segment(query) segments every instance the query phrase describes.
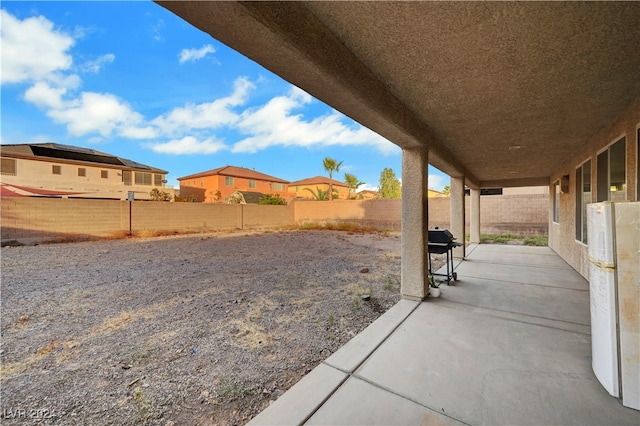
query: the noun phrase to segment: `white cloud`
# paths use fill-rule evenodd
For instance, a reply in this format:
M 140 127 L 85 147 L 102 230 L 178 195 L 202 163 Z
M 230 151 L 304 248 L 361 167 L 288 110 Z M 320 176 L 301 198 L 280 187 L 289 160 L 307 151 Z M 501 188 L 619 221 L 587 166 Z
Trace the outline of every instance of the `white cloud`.
M 97 132 L 106 137 L 114 131 L 121 131 L 135 127 L 143 122 L 142 116 L 131 109 L 127 103 L 110 94 L 104 94 L 89 92 L 83 92 L 79 98 L 64 103 L 62 107 L 48 111 L 47 115 L 57 122 L 66 124 L 68 132 L 75 136 L 81 136 L 93 132 Z
M 189 136 L 180 139 L 175 139 L 165 143 L 146 144 L 155 152 L 158 153 L 182 155 L 187 154 L 214 154 L 222 150 L 228 149 L 226 145 L 212 137 L 202 141 L 197 140 L 195 137 Z
M 288 95 L 275 97 L 259 108 L 245 110 L 242 114 L 238 127 L 242 132 L 250 136 L 236 143 L 233 147 L 234 152 L 254 153 L 272 146 L 320 147 L 338 145 L 342 146 L 365 145 L 374 147 L 384 154 L 390 154 L 400 148 L 368 129 L 356 124 L 349 126 L 343 121 L 344 116 L 335 110 L 329 114 L 307 121 L 302 114 L 295 114 L 294 111 L 313 101 L 311 96 L 294 86 Z
M 179 63 L 182 64 L 189 61 L 194 62 L 203 58 L 210 53 L 215 53 L 215 49 L 212 45 L 208 44 L 198 49 L 184 49 L 180 52 L 179 57 Z
M 151 29 L 151 33 L 153 40 L 157 41 L 159 42 L 164 40 L 163 33 L 165 26 L 164 20 L 160 19 L 158 19 L 156 23 Z
M 0 77 L 2 83 L 16 83 L 40 80 L 57 71 L 66 70 L 72 66 L 72 58 L 67 52 L 75 43 L 74 39 L 70 36 L 54 29 L 53 23 L 42 16 L 28 18 L 21 21 L 4 10 L 0 10 L 0 18 L 1 26 L 0 30 L 1 58 L 1 68 Z
M 429 174 L 428 179 L 428 188 L 433 189 L 440 191 L 445 187 L 443 186 L 449 185 L 449 182 L 448 182 L 446 177 L 441 175 Z
M 170 141 L 146 145 L 155 151 L 172 154 L 214 153 L 227 148 L 237 153 L 253 153 L 275 146 L 294 147 L 367 146 L 386 154 L 398 152 L 399 148 L 375 133 L 346 119 L 343 115 L 333 109 L 321 116 L 308 119 L 304 115 L 314 100 L 309 94 L 293 86 L 288 93 L 273 98 L 260 106 L 246 107 L 255 84 L 245 77 L 235 79 L 233 93 L 209 102 L 179 106 L 148 121 L 124 100 L 111 93 L 79 92 L 82 81 L 78 75 L 70 72 L 74 60 L 68 52 L 82 33 L 72 34 L 56 30 L 52 22 L 41 16 L 20 20 L 2 9 L 1 35 L 2 49 L 2 82 L 24 82 L 32 85 L 24 92 L 24 100 L 40 107 L 55 122 L 65 125 L 70 135 L 106 138 L 115 135 L 130 139 L 162 139 Z M 196 61 L 215 53 L 214 46 L 207 44 L 198 49 L 184 49 L 179 56 L 180 62 Z M 115 60 L 115 56 L 109 52 L 77 67 L 80 71 L 96 73 Z M 215 137 L 214 132 L 220 129 L 230 132 L 238 131 L 243 137 L 230 147 Z M 163 21 L 158 21 L 157 31 L 163 28 Z
M 363 191 L 364 190 L 375 191 L 377 192 L 379 188 L 380 187 L 376 185 L 376 186 L 366 183 L 360 186 L 359 185 L 357 192 Z
M 191 131 L 194 129 L 213 129 L 225 125 L 232 125 L 239 120 L 239 115 L 231 109 L 241 105 L 247 101 L 249 90 L 255 87 L 247 78 L 241 77 L 234 82 L 234 92 L 229 96 L 218 99 L 212 102 L 199 104 L 189 104 L 183 107 L 175 108 L 167 114 L 161 116 L 154 119 L 152 123 L 160 129 L 166 135 L 176 135 Z
M 47 83 L 41 81 L 29 88 L 25 93 L 24 98 L 25 100 L 43 108 L 50 108 L 57 109 L 62 108 L 63 104 L 62 97 L 67 91 L 67 89 L 63 87 L 52 87 Z
M 93 60 L 85 62 L 80 68 L 85 72 L 97 73 L 107 64 L 112 63 L 115 59 L 115 55 L 110 53 L 101 56 Z

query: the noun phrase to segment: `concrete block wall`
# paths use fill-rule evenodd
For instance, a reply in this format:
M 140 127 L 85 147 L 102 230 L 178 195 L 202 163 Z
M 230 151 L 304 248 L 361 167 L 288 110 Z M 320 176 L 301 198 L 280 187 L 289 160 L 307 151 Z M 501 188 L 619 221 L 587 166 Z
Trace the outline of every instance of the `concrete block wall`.
M 2 241 L 15 240 L 25 243 L 37 243 L 51 240 L 60 241 L 91 236 L 107 237 L 119 233 L 127 232 L 129 228 L 128 203 L 117 200 L 86 200 L 68 199 L 8 197 L 1 200 L 0 205 L 1 227 L 1 235 Z
M 175 203 L 153 202 L 132 202 L 132 231 L 195 232 L 222 230 L 242 229 L 241 206 L 237 205 L 202 203 Z
M 482 196 L 480 201 L 481 211 L 481 233 L 513 233 L 521 235 L 548 235 L 549 199 L 548 194 L 531 194 L 523 195 Z M 466 202 L 467 211 L 469 211 L 469 198 Z M 469 225 L 469 215 L 467 215 L 467 228 Z
M 291 203 L 294 208 L 294 223 L 301 224 L 308 222 L 354 221 L 360 221 L 364 219 L 364 203 L 369 200 L 334 200 L 330 202 L 304 201 L 297 200 Z
M 1 201 L 2 241 L 16 240 L 25 243 L 32 243 L 91 237 L 120 236 L 129 232 L 130 228 L 133 233 L 155 232 L 170 233 L 286 227 L 306 223 L 341 222 L 399 231 L 401 227 L 401 200 L 335 200 L 331 202 L 296 201 L 287 206 L 238 205 L 204 203 L 170 203 L 158 202 L 103 200 L 7 197 Z M 482 232 L 489 233 L 510 232 L 524 234 L 546 234 L 549 199 L 547 195 L 536 194 L 524 196 L 482 197 Z M 449 228 L 449 198 L 430 198 L 429 203 L 429 227 Z M 128 213 L 131 206 L 131 219 Z
M 252 229 L 285 227 L 294 225 L 294 209 L 292 205 L 280 206 L 282 205 L 248 205 L 240 205 L 242 212 L 242 218 L 241 229 Z

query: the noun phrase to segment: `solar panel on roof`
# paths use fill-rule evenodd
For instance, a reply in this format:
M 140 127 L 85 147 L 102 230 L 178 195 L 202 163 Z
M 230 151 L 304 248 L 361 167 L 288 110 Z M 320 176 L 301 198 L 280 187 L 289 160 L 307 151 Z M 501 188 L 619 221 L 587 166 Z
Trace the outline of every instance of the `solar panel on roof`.
M 135 162 L 135 161 L 122 158 L 120 158 L 121 162 L 125 164 L 125 165 L 134 168 L 151 170 L 151 167 L 141 163 Z
M 105 154 L 99 152 L 92 149 L 81 147 L 67 145 L 55 143 L 51 143 L 53 144 L 50 144 L 52 148 L 57 149 L 63 150 L 74 151 L 89 154 L 99 155 L 103 155 Z
M 109 156 L 93 154 L 94 153 L 81 152 L 73 150 L 59 149 L 46 147 L 44 146 L 32 145 L 31 149 L 34 155 L 43 157 L 64 159 L 89 162 L 102 164 L 106 164 L 122 166 L 123 164 L 118 158 Z

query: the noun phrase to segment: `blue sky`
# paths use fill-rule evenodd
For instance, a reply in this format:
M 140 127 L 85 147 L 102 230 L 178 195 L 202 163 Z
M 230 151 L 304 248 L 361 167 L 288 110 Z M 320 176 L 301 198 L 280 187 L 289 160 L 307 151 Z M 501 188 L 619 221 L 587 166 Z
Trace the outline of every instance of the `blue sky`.
M 327 156 L 343 162 L 341 171 L 333 177 L 344 181 L 344 172 L 352 173 L 365 184 L 358 189 L 376 189 L 383 168 L 390 168 L 401 178 L 401 149 L 287 82 L 150 1 L 85 2 L 79 1 L 55 2 L 2 1 L 1 6 L 1 144 L 51 142 L 92 148 L 169 171 L 168 184 L 178 186 L 176 178 L 227 165 L 246 167 L 290 181 L 326 174 L 321 161 Z M 430 187 L 439 190 L 450 182 L 448 177 L 430 166 Z

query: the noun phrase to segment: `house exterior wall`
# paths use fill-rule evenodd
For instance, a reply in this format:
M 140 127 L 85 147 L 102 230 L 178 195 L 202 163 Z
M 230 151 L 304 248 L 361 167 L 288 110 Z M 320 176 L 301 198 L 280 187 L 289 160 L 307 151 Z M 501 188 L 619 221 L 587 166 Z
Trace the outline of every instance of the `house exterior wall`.
M 69 197 L 90 198 L 102 198 L 122 200 L 126 200 L 129 191 L 135 191 L 135 199 L 150 199 L 150 191 L 155 188 L 173 194 L 173 188 L 165 188 L 164 182 L 158 186 L 154 185 L 155 180 L 153 175 L 161 175 L 161 180 L 165 180 L 165 174 L 151 173 L 151 185 L 135 185 L 135 173 L 144 173 L 140 171 L 131 171 L 131 185 L 125 185 L 123 181 L 123 168 L 107 165 L 96 165 L 58 161 L 49 161 L 7 157 L 1 157 L 16 161 L 16 175 L 3 174 L 0 179 L 4 183 L 53 190 L 76 192 L 80 193 Z M 59 166 L 60 174 L 53 174 L 53 166 Z M 85 176 L 78 176 L 79 169 L 85 169 Z M 103 171 L 107 174 L 106 178 L 102 177 Z
M 286 184 L 277 182 L 255 179 L 255 187 L 250 186 L 250 179 L 232 176 L 228 176 L 233 178 L 233 185 L 230 186 L 226 184 L 227 175 L 212 175 L 210 176 L 200 177 L 180 180 L 180 193 L 182 197 L 194 195 L 198 202 L 206 202 L 210 203 L 219 202 L 224 203 L 228 201 L 230 195 L 237 190 L 242 191 L 259 192 L 265 194 L 278 194 L 284 198 L 291 198 Z M 216 201 L 215 196 L 217 191 L 220 191 L 220 199 Z M 274 189 L 274 185 L 283 185 L 284 189 Z
M 549 214 L 549 246 L 586 278 L 588 278 L 588 246 L 576 240 L 576 168 L 582 165 L 586 160 L 591 160 L 591 202 L 597 202 L 597 180 L 599 172 L 597 168 L 597 157 L 603 150 L 623 137 L 626 137 L 626 186 L 625 197 L 627 201 L 638 201 L 638 130 L 640 126 L 640 95 L 619 117 L 618 119 L 592 138 L 581 152 L 577 152 L 567 161 L 563 167 L 552 175 L 549 193 L 550 204 L 553 205 L 554 189 L 554 182 L 562 180 L 563 176 L 569 175 L 568 193 L 560 193 L 559 212 L 559 222 L 553 222 L 552 210 Z

